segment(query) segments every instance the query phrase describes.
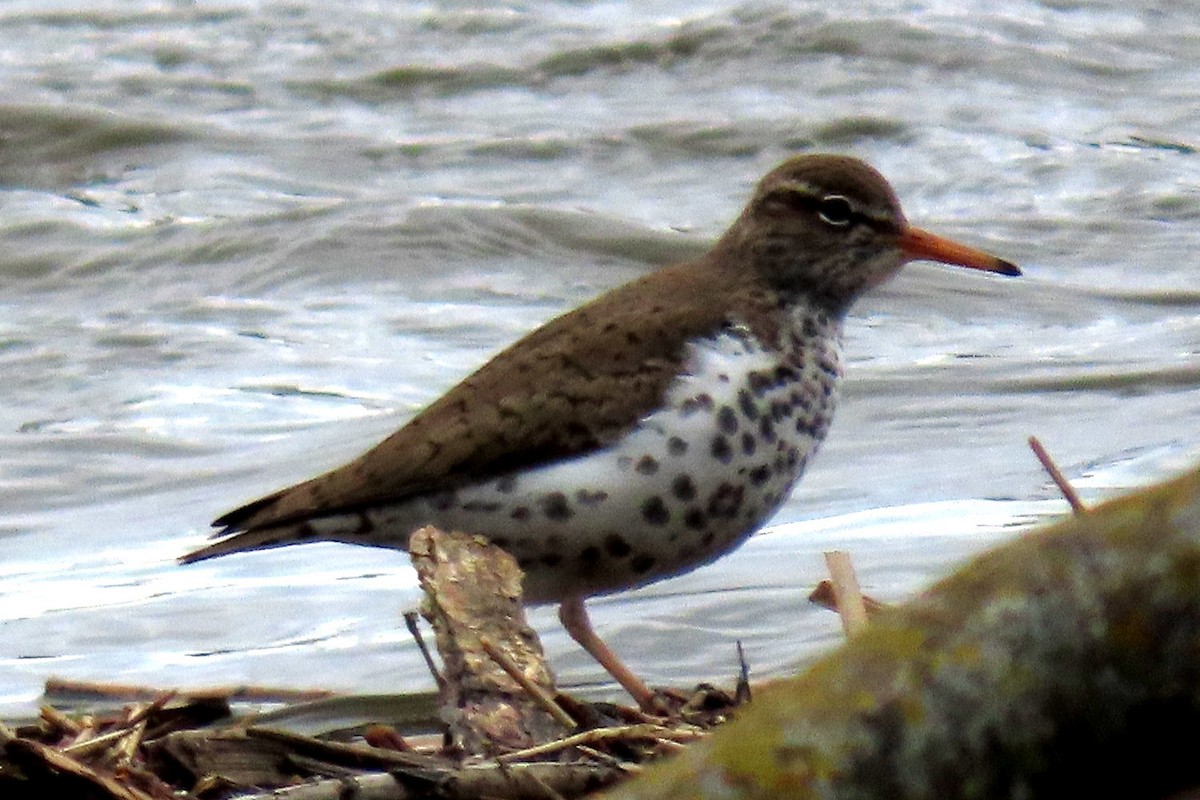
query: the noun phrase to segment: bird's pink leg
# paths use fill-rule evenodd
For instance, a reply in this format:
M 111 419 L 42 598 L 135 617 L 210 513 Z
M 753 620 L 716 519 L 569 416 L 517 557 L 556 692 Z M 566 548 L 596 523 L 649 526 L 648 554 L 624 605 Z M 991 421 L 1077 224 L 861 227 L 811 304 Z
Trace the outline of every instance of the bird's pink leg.
M 570 636 L 600 664 L 634 699 L 644 711 L 655 711 L 655 693 L 646 686 L 594 632 L 585 608 L 583 598 L 571 598 L 561 602 L 559 606 L 559 619 Z

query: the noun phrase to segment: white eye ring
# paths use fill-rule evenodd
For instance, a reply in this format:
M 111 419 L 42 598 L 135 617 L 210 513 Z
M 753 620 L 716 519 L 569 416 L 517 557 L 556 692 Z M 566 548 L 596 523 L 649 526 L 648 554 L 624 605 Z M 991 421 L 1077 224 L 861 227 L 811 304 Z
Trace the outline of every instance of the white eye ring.
M 822 197 L 817 207 L 817 214 L 822 221 L 834 227 L 847 227 L 853 219 L 853 209 L 851 203 L 845 196 L 833 194 Z

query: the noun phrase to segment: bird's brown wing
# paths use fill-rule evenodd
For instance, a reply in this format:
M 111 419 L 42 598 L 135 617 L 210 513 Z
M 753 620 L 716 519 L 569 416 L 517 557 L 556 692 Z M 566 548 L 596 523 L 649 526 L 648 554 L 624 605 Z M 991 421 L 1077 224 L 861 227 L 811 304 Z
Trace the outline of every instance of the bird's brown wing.
M 609 444 L 633 426 L 659 402 L 679 370 L 688 340 L 714 333 L 724 323 L 729 307 L 706 294 L 737 289 L 722 285 L 697 264 L 683 264 L 649 274 L 539 328 L 492 359 L 377 446 L 346 465 L 243 506 L 216 519 L 217 536 L 269 528 L 392 502 L 584 453 Z

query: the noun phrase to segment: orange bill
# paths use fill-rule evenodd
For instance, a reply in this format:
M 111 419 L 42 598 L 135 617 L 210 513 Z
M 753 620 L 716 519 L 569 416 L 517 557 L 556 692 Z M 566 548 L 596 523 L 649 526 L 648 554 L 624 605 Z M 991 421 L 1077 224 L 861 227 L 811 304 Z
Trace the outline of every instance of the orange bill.
M 900 236 L 900 248 L 910 260 L 926 260 L 993 272 L 1010 276 L 1018 276 L 1022 274 L 1019 268 L 1013 264 L 976 249 L 933 234 L 919 228 L 908 226 Z

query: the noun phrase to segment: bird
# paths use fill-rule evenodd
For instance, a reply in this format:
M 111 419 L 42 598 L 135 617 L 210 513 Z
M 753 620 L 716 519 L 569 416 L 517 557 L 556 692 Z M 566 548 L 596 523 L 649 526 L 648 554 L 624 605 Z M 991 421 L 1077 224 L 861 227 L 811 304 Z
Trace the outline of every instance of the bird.
M 425 524 L 479 535 L 513 555 L 524 572 L 525 603 L 557 603 L 561 624 L 643 708 L 658 708 L 654 692 L 595 634 L 584 603 L 591 597 L 627 590 L 692 570 L 731 552 L 762 526 L 786 500 L 829 430 L 843 375 L 842 328 L 854 300 L 894 276 L 906 262 L 922 259 L 1015 277 L 1022 273 L 1014 264 L 908 224 L 893 187 L 875 168 L 849 155 L 809 154 L 790 157 L 759 180 L 742 212 L 704 255 L 650 272 L 540 326 L 496 355 L 377 445 L 344 465 L 236 508 L 213 521 L 215 541 L 180 558 L 184 563 L 305 542 L 328 541 L 406 550 L 411 533 Z

